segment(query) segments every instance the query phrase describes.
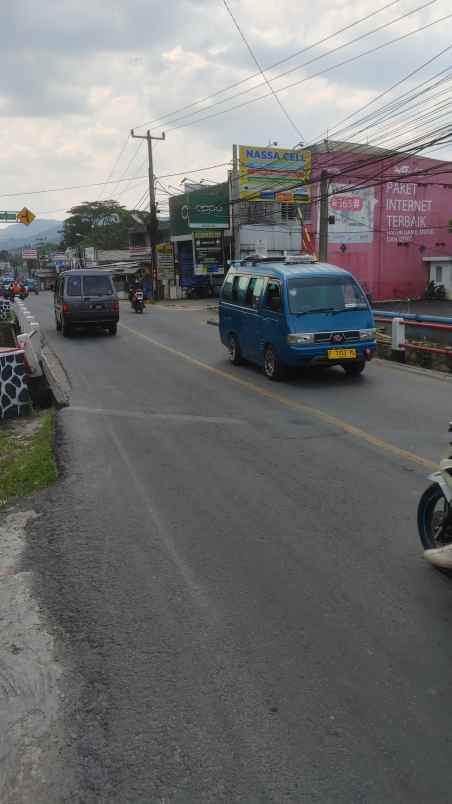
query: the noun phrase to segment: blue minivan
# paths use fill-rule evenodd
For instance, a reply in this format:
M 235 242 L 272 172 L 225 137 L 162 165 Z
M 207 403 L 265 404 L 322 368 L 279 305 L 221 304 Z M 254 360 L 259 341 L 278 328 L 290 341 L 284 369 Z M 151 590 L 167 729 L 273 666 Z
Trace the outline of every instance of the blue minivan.
M 245 359 L 262 366 L 267 377 L 272 380 L 281 379 L 288 367 L 323 366 L 341 365 L 348 375 L 359 376 L 376 349 L 373 314 L 364 291 L 350 273 L 338 267 L 302 255 L 283 259 L 248 258 L 231 267 L 223 284 L 220 296 L 219 311 L 220 338 L 229 351 L 230 362 L 237 365 Z

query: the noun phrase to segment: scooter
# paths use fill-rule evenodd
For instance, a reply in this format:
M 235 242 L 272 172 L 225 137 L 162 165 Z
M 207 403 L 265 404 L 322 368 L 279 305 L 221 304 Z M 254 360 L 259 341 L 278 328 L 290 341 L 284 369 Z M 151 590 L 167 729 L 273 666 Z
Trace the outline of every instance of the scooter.
M 446 293 L 444 285 L 433 280 L 429 281 L 423 298 L 431 300 L 444 300 L 446 297 Z
M 418 526 L 419 534 L 424 550 L 424 557 L 432 564 L 441 568 L 452 569 L 452 442 L 450 442 L 449 456 L 441 461 L 438 471 L 428 477 L 433 482 L 422 495 L 418 505 Z M 452 434 L 452 422 L 449 422 L 448 432 Z
M 137 290 L 134 294 L 132 300 L 132 306 L 136 313 L 143 313 L 144 309 L 144 296 L 143 291 Z

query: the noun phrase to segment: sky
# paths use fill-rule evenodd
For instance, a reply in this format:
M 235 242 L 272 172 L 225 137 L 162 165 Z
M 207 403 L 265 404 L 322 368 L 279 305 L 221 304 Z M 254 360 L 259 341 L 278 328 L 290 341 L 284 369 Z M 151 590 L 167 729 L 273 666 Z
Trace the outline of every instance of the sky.
M 254 55 L 290 117 L 291 123 L 264 82 L 257 68 L 222 0 L 78 0 L 24 0 L 3 5 L 0 86 L 0 210 L 16 210 L 26 205 L 40 217 L 63 219 L 71 206 L 81 202 L 114 198 L 132 209 L 145 202 L 147 161 L 144 141 L 130 139 L 130 128 L 143 135 L 148 127 L 157 136 L 166 131 L 166 140 L 154 142 L 154 162 L 161 213 L 167 209 L 168 193 L 180 192 L 184 178 L 209 182 L 226 179 L 234 143 L 262 146 L 275 141 L 282 147 L 293 147 L 302 139 L 308 145 L 340 130 L 339 123 L 451 44 L 452 17 L 386 47 L 386 43 L 452 13 L 449 0 L 435 0 L 427 5 L 421 0 L 379 0 L 318 0 L 315 4 L 306 0 L 228 0 L 229 6 Z M 372 110 L 452 64 L 452 48 L 367 110 Z M 385 130 L 370 128 L 357 137 L 375 144 L 386 133 L 385 145 L 393 145 L 389 122 Z M 112 184 L 42 193 L 35 191 L 107 182 Z M 383 48 L 341 66 L 334 66 L 379 45 Z M 451 148 L 433 155 L 452 159 Z M 186 107 L 217 92 L 214 98 Z M 357 133 L 356 125 L 340 138 Z M 400 21 L 396 18 L 418 9 Z M 363 40 L 346 45 L 361 35 Z

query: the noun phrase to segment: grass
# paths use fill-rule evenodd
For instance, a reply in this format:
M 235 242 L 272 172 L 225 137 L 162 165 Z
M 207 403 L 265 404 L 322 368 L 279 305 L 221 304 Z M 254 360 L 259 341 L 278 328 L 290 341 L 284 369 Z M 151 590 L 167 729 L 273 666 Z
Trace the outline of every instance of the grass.
M 20 418 L 13 421 L 0 424 L 0 510 L 17 498 L 27 496 L 55 482 L 57 478 L 57 471 L 53 451 L 54 421 L 54 411 L 46 411 L 31 417 Z

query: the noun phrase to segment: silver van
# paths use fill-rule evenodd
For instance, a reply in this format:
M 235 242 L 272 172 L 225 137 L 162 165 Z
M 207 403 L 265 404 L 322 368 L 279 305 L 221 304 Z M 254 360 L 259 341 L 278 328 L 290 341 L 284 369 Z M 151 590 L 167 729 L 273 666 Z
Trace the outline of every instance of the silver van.
M 63 336 L 67 337 L 75 327 L 90 327 L 94 326 L 106 328 L 112 335 L 116 335 L 119 316 L 119 300 L 111 276 L 108 272 L 91 269 L 77 269 L 61 273 L 56 280 L 54 296 L 54 306 L 56 329 L 62 332 Z

